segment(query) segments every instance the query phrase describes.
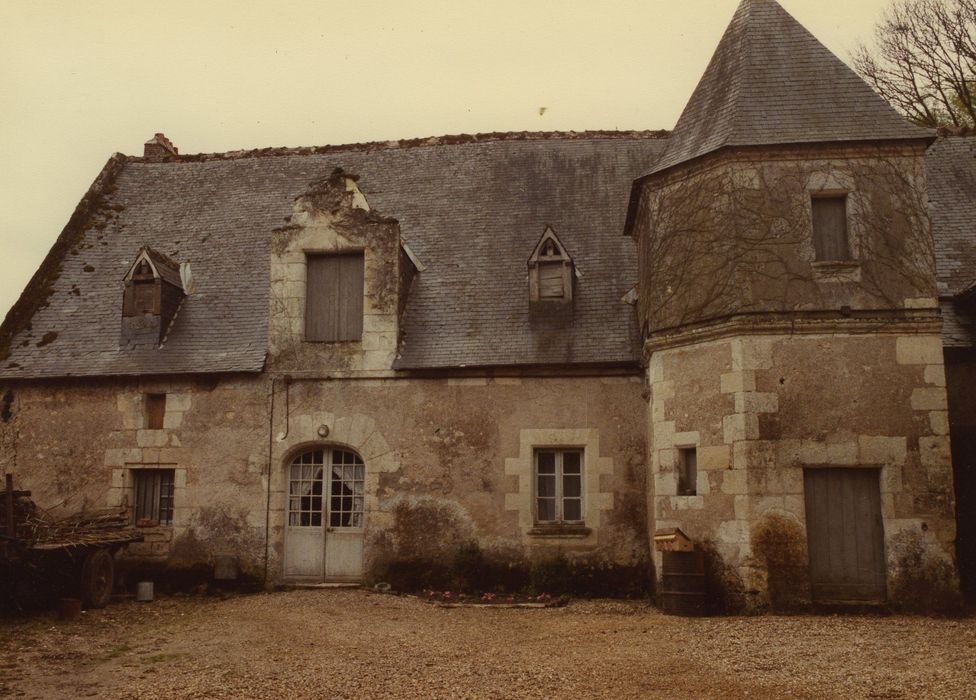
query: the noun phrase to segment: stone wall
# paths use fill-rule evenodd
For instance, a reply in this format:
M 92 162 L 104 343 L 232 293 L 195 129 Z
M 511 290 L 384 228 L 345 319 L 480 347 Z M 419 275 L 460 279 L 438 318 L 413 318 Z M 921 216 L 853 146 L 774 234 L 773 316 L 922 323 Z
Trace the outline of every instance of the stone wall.
M 735 315 L 832 314 L 849 318 L 879 318 L 908 309 L 926 309 L 933 316 L 936 302 L 933 246 L 926 208 L 926 181 L 921 146 L 881 147 L 820 146 L 813 148 L 758 149 L 714 155 L 647 183 L 642 193 L 635 232 L 638 239 L 641 281 L 638 309 L 644 333 L 654 335 L 694 323 L 713 322 Z M 816 261 L 813 233 L 811 197 L 846 193 L 850 261 Z
M 270 369 L 294 373 L 369 372 L 390 374 L 397 353 L 401 297 L 409 271 L 402 268 L 413 264 L 402 255 L 398 223 L 371 211 L 352 177 L 336 174 L 312 186 L 308 193 L 297 199 L 288 224 L 274 232 L 272 242 L 269 345 Z M 363 331 L 361 340 L 344 342 L 306 342 L 305 334 L 306 254 L 364 252 Z
M 269 577 L 280 578 L 286 498 L 285 466 L 296 452 L 317 445 L 338 445 L 356 450 L 366 463 L 366 577 L 378 577 L 400 556 L 448 560 L 459 547 L 473 541 L 492 556 L 520 565 L 558 553 L 647 573 L 644 470 L 646 410 L 639 376 L 420 378 L 274 381 L 274 416 L 270 421 L 272 378 L 264 375 L 251 377 L 11 384 L 11 416 L 0 424 L 0 471 L 13 471 L 19 486 L 33 490 L 36 502 L 57 514 L 132 501 L 133 473 L 143 468 L 173 468 L 176 476 L 174 525 L 147 530 L 147 542 L 130 546 L 129 555 L 178 567 L 213 564 L 218 556 L 234 556 L 243 574 L 263 578 L 266 516 L 270 518 Z M 572 446 L 584 449 L 586 535 L 533 534 L 531 454 L 534 447 Z M 164 429 L 145 430 L 144 394 L 167 393 Z M 271 456 L 270 512 L 266 511 L 269 448 Z M 319 427 L 328 427 L 328 438 L 319 437 Z
M 957 590 L 954 561 L 955 528 L 944 371 L 938 335 L 815 335 L 738 337 L 653 352 L 649 366 L 651 389 L 651 461 L 654 528 L 679 527 L 713 554 L 713 571 L 718 595 L 731 608 L 797 607 L 810 603 L 804 484 L 804 467 L 866 467 L 879 468 L 889 599 L 898 606 L 952 604 Z M 676 464 L 678 447 L 698 448 L 697 496 L 677 496 Z

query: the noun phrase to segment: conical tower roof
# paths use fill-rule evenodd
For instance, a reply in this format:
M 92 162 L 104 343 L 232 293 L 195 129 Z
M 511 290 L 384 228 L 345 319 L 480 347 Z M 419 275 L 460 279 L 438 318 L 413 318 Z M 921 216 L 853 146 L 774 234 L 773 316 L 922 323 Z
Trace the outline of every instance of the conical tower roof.
M 727 146 L 750 146 L 799 143 L 926 138 L 935 134 L 908 122 L 774 0 L 742 0 L 704 74 L 677 123 L 666 150 L 649 175 Z

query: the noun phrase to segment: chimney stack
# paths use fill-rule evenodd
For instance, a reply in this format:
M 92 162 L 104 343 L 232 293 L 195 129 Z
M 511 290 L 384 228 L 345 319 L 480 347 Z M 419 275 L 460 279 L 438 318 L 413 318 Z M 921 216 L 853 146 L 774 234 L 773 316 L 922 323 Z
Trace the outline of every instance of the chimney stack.
M 144 158 L 151 161 L 158 162 L 165 160 L 167 157 L 178 155 L 178 150 L 166 136 L 162 133 L 157 133 L 151 139 L 144 144 Z

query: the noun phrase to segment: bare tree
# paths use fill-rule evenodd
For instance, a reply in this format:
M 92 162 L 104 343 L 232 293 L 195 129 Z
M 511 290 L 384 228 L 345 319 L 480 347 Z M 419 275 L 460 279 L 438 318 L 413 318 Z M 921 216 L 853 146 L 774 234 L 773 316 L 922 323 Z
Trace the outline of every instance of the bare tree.
M 863 44 L 853 52 L 854 67 L 884 98 L 914 122 L 926 127 L 973 128 L 976 124 L 976 0 L 897 0 L 885 11 L 875 30 L 876 52 Z

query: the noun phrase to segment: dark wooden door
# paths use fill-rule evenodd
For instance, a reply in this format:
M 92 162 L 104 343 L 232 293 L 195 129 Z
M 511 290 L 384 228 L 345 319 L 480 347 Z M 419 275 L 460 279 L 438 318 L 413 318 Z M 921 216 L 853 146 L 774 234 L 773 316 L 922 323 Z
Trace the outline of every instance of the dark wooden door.
M 822 468 L 804 470 L 805 498 L 812 595 L 816 602 L 882 602 L 886 597 L 884 541 L 880 502 L 879 469 Z

